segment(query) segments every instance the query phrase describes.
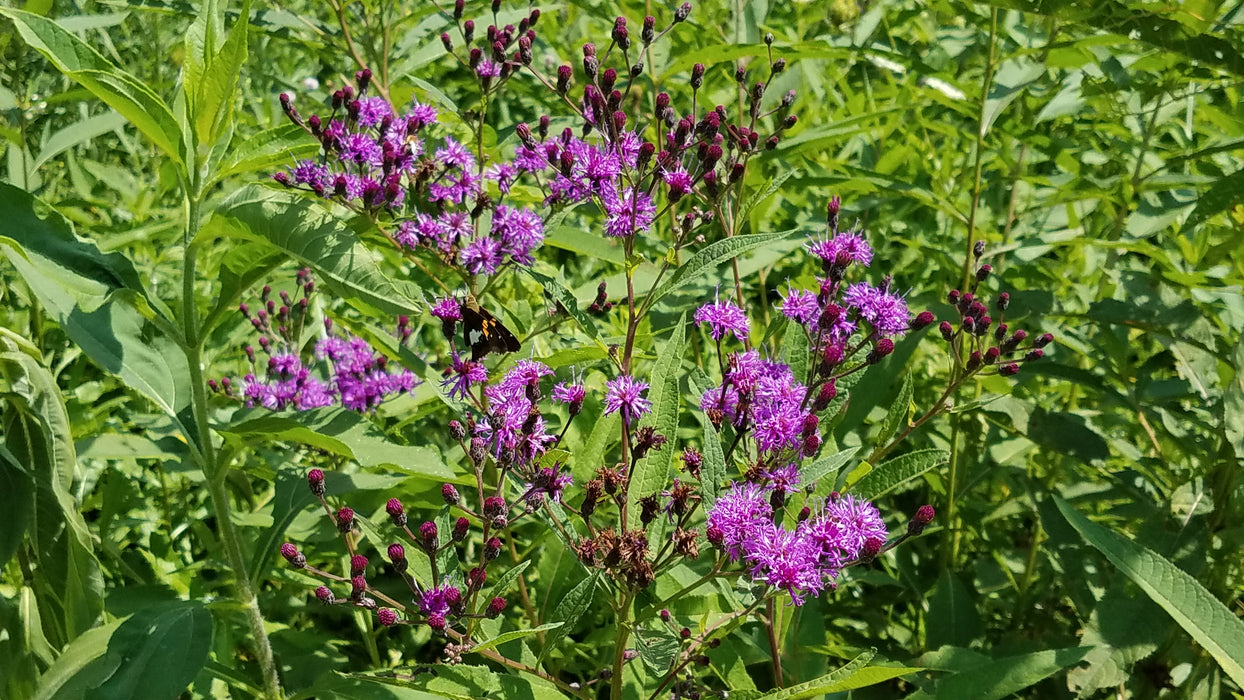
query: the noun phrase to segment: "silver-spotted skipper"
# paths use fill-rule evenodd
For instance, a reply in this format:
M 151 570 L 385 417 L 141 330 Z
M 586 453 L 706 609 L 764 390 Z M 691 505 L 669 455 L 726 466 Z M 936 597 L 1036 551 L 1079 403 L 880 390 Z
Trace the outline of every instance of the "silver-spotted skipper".
M 462 306 L 463 340 L 471 349 L 472 361 L 478 361 L 492 351 L 501 354 L 519 351 L 521 344 L 514 334 L 489 312 L 478 305 L 473 298 L 468 298 Z

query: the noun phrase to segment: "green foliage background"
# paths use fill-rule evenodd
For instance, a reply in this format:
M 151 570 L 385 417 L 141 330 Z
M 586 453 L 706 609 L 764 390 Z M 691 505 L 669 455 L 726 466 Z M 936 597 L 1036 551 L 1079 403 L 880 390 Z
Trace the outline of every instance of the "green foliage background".
M 772 691 L 762 631 L 743 625 L 728 638 L 706 673 L 735 697 L 814 697 L 834 691 L 861 697 L 1227 697 L 1244 683 L 1241 460 L 1244 456 L 1244 254 L 1244 7 L 1238 3 L 1072 2 L 707 2 L 652 52 L 653 68 L 672 85 L 702 61 L 711 100 L 735 105 L 734 64 L 764 57 L 766 31 L 789 66 L 770 90 L 797 90 L 798 125 L 748 170 L 754 192 L 783 184 L 750 211 L 747 233 L 819 230 L 828 196 L 839 193 L 878 251 L 871 273 L 892 275 L 912 306 L 951 318 L 945 292 L 963 284 L 971 242 L 986 240 L 995 289 L 1012 292 L 1012 324 L 1056 334 L 1056 350 L 1011 381 L 991 377 L 958 396 L 951 418 L 921 427 L 907 447 L 949 451 L 949 462 L 873 481 L 894 530 L 923 502 L 938 508 L 937 528 L 850 576 L 835 594 L 786 613 L 789 691 Z M 556 688 L 467 666 L 413 683 L 383 684 L 357 674 L 435 661 L 426 630 L 375 631 L 368 615 L 309 605 L 308 579 L 274 562 L 280 541 L 293 540 L 319 562 L 341 557 L 337 540 L 305 495 L 305 469 L 331 465 L 330 490 L 379 523 L 388 496 L 431 509 L 460 457 L 439 433 L 449 414 L 428 385 L 367 419 L 333 413 L 279 419 L 199 397 L 205 377 L 237 372 L 247 330 L 232 312 L 242 291 L 310 265 L 343 300 L 329 312 L 362 333 L 366 316 L 418 308 L 427 280 L 402 268 L 372 233 L 263 188 L 243 188 L 315 147 L 283 120 L 276 94 L 290 91 L 306 114 L 357 68 L 339 19 L 324 5 L 45 2 L 1 9 L 0 299 L 0 696 L 18 698 L 270 695 L 256 660 L 256 624 L 269 635 L 285 692 L 302 697 L 552 696 Z M 412 95 L 462 109 L 476 108 L 465 72 L 446 59 L 438 37 L 446 22 L 429 3 L 405 9 L 370 0 L 343 9 L 355 56 L 382 69 L 396 99 Z M 547 531 L 526 526 L 523 575 L 546 621 L 567 621 L 544 666 L 564 680 L 591 679 L 613 642 L 607 607 L 559 617 L 583 574 Z M 936 333 L 908 341 L 857 385 L 835 435 L 841 448 L 871 445 L 908 375 L 917 416 L 939 395 L 949 368 Z M 539 271 L 585 300 L 603 278 L 618 290 L 625 260 L 604 238 L 571 218 L 550 234 Z M 668 13 L 656 3 L 574 1 L 545 4 L 536 61 L 575 62 L 583 40 L 606 44 L 613 17 Z M 769 325 L 774 287 L 812 279 L 789 236 L 739 256 L 756 325 Z M 550 99 L 532 79 L 516 81 L 487 140 L 502 152 L 514 146 L 513 124 L 543 114 Z M 534 353 L 558 368 L 602 358 L 603 345 L 569 323 L 534 343 Z M 710 295 L 720 280 L 708 274 L 663 298 L 644 348 L 667 343 L 661 328 Z M 546 311 L 530 279 L 500 290 L 511 325 L 526 330 Z M 732 591 L 712 589 L 679 600 L 673 611 L 688 620 L 731 607 Z M 655 587 L 653 604 L 699 576 L 690 568 Z M 571 431 L 570 452 L 604 451 L 600 435 Z M 503 643 L 507 656 L 535 659 L 530 637 Z M 641 250 L 640 276 L 665 254 L 656 242 Z M 702 429 L 691 420 L 678 435 L 698 440 Z M 870 467 L 853 465 L 841 478 L 858 481 Z M 425 323 L 420 338 L 434 344 L 439 326 Z M 400 359 L 434 379 L 419 356 Z M 850 673 L 823 675 L 860 655 Z M 596 329 L 606 345 L 621 325 Z

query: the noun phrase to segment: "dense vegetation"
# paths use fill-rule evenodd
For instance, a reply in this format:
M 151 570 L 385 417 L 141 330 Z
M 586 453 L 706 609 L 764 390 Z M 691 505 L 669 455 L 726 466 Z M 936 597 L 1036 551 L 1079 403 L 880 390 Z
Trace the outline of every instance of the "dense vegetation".
M 0 108 L 4 112 L 0 231 L 0 697 L 765 697 L 1227 697 L 1244 692 L 1244 373 L 1244 104 L 1244 4 L 1140 2 L 698 2 L 691 10 L 655 2 L 407 3 L 50 2 L 0 8 Z

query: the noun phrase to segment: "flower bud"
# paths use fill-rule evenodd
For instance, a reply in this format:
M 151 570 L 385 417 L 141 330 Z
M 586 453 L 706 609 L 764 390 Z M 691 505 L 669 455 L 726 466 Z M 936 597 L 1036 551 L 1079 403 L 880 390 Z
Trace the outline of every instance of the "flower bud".
M 367 557 L 356 554 L 351 557 L 350 564 L 351 576 L 358 576 L 364 574 L 369 563 Z
M 949 341 L 953 339 L 954 335 L 954 330 L 952 324 L 948 321 L 942 321 L 939 326 L 939 331 L 945 341 Z
M 1044 333 L 1036 338 L 1033 342 L 1034 347 L 1038 348 L 1042 348 L 1049 344 L 1054 338 L 1053 333 Z
M 486 570 L 482 567 L 474 567 L 469 572 L 467 578 L 468 587 L 472 590 L 481 590 L 486 581 Z
M 666 622 L 669 622 L 671 618 L 671 612 L 667 609 L 662 609 L 659 614 L 661 619 Z
M 325 493 L 325 478 L 322 470 L 317 468 L 309 471 L 307 475 L 307 479 L 310 490 L 312 494 L 318 497 L 322 497 Z
M 335 517 L 337 529 L 343 533 L 348 533 L 353 529 L 355 512 L 349 507 L 342 507 L 337 512 Z
M 724 540 L 724 532 L 720 527 L 714 526 L 709 526 L 706 530 L 706 539 L 715 546 L 720 547 Z
M 423 544 L 430 550 L 436 549 L 437 545 L 437 541 L 438 529 L 436 524 L 430 521 L 426 521 L 419 526 L 419 534 Z
M 655 18 L 650 15 L 645 17 L 642 24 L 641 39 L 644 44 L 650 44 L 655 38 Z
M 442 632 L 446 627 L 446 620 L 444 616 L 440 614 L 429 615 L 428 622 L 429 627 L 438 632 Z
M 386 504 L 386 511 L 394 525 L 398 527 L 405 527 L 408 521 L 403 505 L 399 499 L 395 498 L 390 498 Z
M 469 521 L 464 517 L 459 517 L 456 521 L 452 533 L 453 542 L 461 542 L 466 538 L 470 525 Z
M 892 353 L 894 349 L 894 342 L 889 338 L 882 338 L 876 342 L 875 347 L 868 354 L 866 360 L 867 364 L 875 364 L 885 357 Z
M 1005 311 L 1009 307 L 1010 299 L 1009 293 L 1004 292 L 999 294 L 996 300 L 996 308 L 1001 311 Z
M 500 539 L 496 537 L 492 537 L 485 543 L 484 552 L 484 562 L 490 562 L 496 559 L 499 555 L 502 547 L 502 543 Z
M 330 604 L 335 601 L 335 597 L 330 589 L 326 586 L 320 586 L 314 590 L 315 595 L 318 600 L 325 604 Z
M 380 624 L 385 627 L 392 626 L 397 620 L 397 615 L 394 610 L 387 608 L 383 608 L 377 611 L 377 618 Z
M 886 541 L 877 537 L 871 537 L 866 539 L 859 553 L 859 559 L 864 562 L 872 561 L 883 550 Z
M 451 438 L 458 442 L 466 438 L 466 431 L 462 423 L 456 420 L 451 420 L 448 426 Z
M 459 503 L 460 499 L 460 495 L 455 486 L 449 483 L 445 483 L 442 487 L 441 492 L 443 499 L 447 505 L 455 505 Z
M 1003 376 L 1015 376 L 1019 371 L 1019 365 L 1015 363 L 1012 363 L 1001 366 L 999 369 L 999 374 Z
M 497 596 L 490 601 L 485 614 L 488 619 L 494 619 L 500 616 L 506 606 L 506 601 L 504 597 Z
M 1024 356 L 1024 361 L 1029 362 L 1041 359 L 1045 353 L 1040 349 L 1033 349 Z
M 697 89 L 702 86 L 705 69 L 704 64 L 700 63 L 693 64 L 690 81 L 690 84 L 693 89 Z
M 485 518 L 491 519 L 495 519 L 504 515 L 506 510 L 506 506 L 504 500 L 498 496 L 493 496 L 485 499 L 483 507 L 483 514 Z
M 973 252 L 974 256 L 978 258 L 984 254 L 986 246 L 985 242 L 983 240 L 975 241 Z
M 452 52 L 453 48 L 452 40 L 450 36 L 447 32 L 443 32 L 440 36 L 443 46 L 447 52 Z
M 930 311 L 927 310 L 920 313 L 911 321 L 910 326 L 911 330 L 916 331 L 920 330 L 932 324 L 935 319 L 934 314 Z
M 351 578 L 351 598 L 356 600 L 362 597 L 366 591 L 367 585 L 365 578 L 360 575 L 358 575 Z
M 398 543 L 392 543 L 387 550 L 387 554 L 392 565 L 395 570 L 400 573 L 404 572 L 409 564 L 406 558 L 404 547 Z
M 295 545 L 287 542 L 282 545 L 280 549 L 281 555 L 292 565 L 296 568 L 304 568 L 306 564 L 305 556 L 299 551 Z
M 683 2 L 674 13 L 674 22 L 676 23 L 684 21 L 689 17 L 692 9 L 692 4 L 689 2 Z
M 977 269 L 976 274 L 976 280 L 979 282 L 984 280 L 988 277 L 992 270 L 991 266 L 987 264 L 983 264 Z
M 931 523 L 935 516 L 935 509 L 930 505 L 926 504 L 919 507 L 909 523 L 907 527 L 908 534 L 914 536 L 921 534 L 926 527 Z
M 782 72 L 786 66 L 786 61 L 784 58 L 780 58 L 772 64 L 771 69 L 771 73 L 775 75 Z

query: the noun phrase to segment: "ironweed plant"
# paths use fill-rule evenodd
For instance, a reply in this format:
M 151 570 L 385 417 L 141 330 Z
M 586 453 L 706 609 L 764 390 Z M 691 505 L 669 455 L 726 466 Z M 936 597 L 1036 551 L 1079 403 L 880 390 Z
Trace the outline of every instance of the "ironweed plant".
M 296 543 L 285 542 L 279 552 L 292 568 L 319 580 L 315 600 L 365 610 L 382 629 L 411 628 L 431 666 L 386 671 L 380 677 L 422 688 L 470 687 L 470 672 L 443 667 L 487 660 L 579 697 L 726 697 L 732 688 L 708 667 L 723 638 L 751 623 L 764 631 L 774 687 L 786 686 L 782 625 L 791 623 L 790 609 L 854 584 L 850 573 L 924 531 L 936 519 L 933 505 L 922 505 L 904 522 L 871 502 L 880 480 L 844 479 L 857 448 L 842 450 L 826 439 L 860 373 L 885 362 L 899 340 L 938 321 L 929 310 L 914 315 L 860 228 L 842 227 L 840 198 L 828 198 L 825 228 L 806 235 L 802 251 L 815 270 L 811 288 L 746 289 L 736 259 L 779 238 L 744 234 L 748 206 L 747 166 L 754 153 L 777 146 L 796 121 L 794 91 L 772 100 L 769 89 L 787 62 L 770 54 L 757 81 L 742 64 L 734 74 L 740 106 L 709 103 L 702 63 L 667 89 L 646 68 L 643 57 L 692 13 L 686 2 L 664 21 L 643 17 L 636 37 L 627 18 L 617 17 L 607 43 L 583 43 L 581 65 L 544 69 L 533 53 L 544 24 L 538 9 L 480 32 L 460 1 L 448 10 L 457 32 L 440 36 L 445 50 L 475 78 L 479 109 L 457 115 L 456 129 L 429 103 L 393 103 L 366 67 L 332 95 L 327 114 L 303 116 L 289 94 L 279 97 L 286 116 L 318 143 L 319 152 L 272 175 L 279 185 L 340 206 L 373 223 L 416 273 L 443 290 L 421 319 L 399 318 L 396 342 L 442 375 L 431 383 L 448 408 L 421 419 L 423 430 L 441 431 L 458 450 L 465 480 L 441 485 L 441 507 L 410 509 L 396 496 L 383 505 L 392 529 L 363 523 L 347 492 L 330 490 L 320 467 L 306 472 L 307 486 L 340 537 L 348 563 L 339 573 L 312 563 Z M 246 358 L 266 357 L 266 371 L 212 383 L 213 390 L 251 406 L 301 411 L 334 404 L 364 412 L 416 384 L 410 370 L 388 371 L 384 354 L 357 336 L 333 336 L 331 320 L 313 352 L 328 368 L 318 375 L 299 357 L 314 281 L 303 271 L 296 296 L 264 289 L 259 310 L 239 309 L 261 336 Z M 918 426 L 947 410 L 946 399 L 975 374 L 1015 375 L 1053 340 L 1007 327 L 1007 293 L 986 300 L 990 265 L 976 262 L 971 287 L 948 295 L 958 317 L 938 325 L 954 369 L 941 396 L 900 434 L 888 430 L 865 461 L 876 464 Z M 585 309 L 540 265 L 547 231 L 568 220 L 622 248 L 625 292 L 612 298 L 604 281 Z M 534 548 L 561 547 L 576 560 L 579 582 L 554 601 L 538 599 L 525 577 Z M 551 664 L 595 600 L 612 610 L 610 655 Z M 522 75 L 544 88 L 552 113 L 514 125 L 511 149 L 488 143 Z M 688 320 L 660 314 L 662 297 L 733 258 L 732 272 Z M 545 316 L 517 335 L 489 311 L 532 291 L 544 295 Z M 556 371 L 550 361 L 568 342 L 557 330 L 569 320 L 605 351 Z M 713 614 L 679 609 L 675 603 L 704 589 L 716 590 L 729 604 Z M 755 326 L 748 299 L 766 299 L 777 294 L 777 320 L 766 330 Z M 664 249 L 656 273 L 640 281 L 632 262 Z M 571 428 L 592 436 L 593 449 L 567 449 Z M 597 332 L 596 319 L 625 329 L 616 344 Z M 909 408 L 901 404 L 886 418 L 896 429 Z M 420 320 L 444 337 L 411 333 Z M 905 466 L 928 470 L 936 460 Z

